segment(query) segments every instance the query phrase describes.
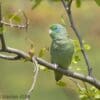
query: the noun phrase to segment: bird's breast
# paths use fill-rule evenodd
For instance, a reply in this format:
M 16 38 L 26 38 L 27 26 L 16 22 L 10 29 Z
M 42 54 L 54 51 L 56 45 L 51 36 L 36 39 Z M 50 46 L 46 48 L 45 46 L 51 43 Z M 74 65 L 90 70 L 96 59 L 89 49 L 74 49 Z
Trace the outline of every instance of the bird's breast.
M 57 41 L 55 42 L 56 41 L 52 42 L 51 49 L 51 58 L 52 62 L 62 66 L 63 67 L 65 67 L 67 65 L 68 67 L 71 62 L 72 57 L 74 49 L 73 51 L 73 44 L 72 43 L 70 44 L 69 42 L 65 41 Z

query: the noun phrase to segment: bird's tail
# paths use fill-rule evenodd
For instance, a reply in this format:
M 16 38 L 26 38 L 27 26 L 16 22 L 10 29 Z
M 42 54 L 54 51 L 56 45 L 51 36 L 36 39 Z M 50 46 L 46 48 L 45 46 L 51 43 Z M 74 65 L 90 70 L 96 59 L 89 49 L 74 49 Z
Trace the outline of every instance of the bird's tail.
M 63 75 L 63 74 L 60 73 L 56 71 L 54 71 L 55 77 L 56 82 L 57 81 L 61 80 L 61 79 Z

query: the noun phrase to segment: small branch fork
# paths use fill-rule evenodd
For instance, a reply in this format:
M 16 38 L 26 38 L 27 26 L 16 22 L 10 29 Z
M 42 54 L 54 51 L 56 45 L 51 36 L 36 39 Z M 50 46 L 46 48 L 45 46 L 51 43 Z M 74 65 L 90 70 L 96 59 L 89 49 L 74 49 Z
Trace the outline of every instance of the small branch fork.
M 82 53 L 87 66 L 88 74 L 90 76 L 92 76 L 92 68 L 89 61 L 88 56 L 85 51 L 84 48 L 84 46 L 82 42 L 82 39 L 79 32 L 78 31 L 75 25 L 72 14 L 71 8 L 72 2 L 75 0 L 64 1 L 66 0 L 61 0 L 64 7 L 67 15 L 68 15 L 69 21 L 73 30 L 75 33 L 78 39 L 80 44 L 81 50 Z
M 27 30 L 29 23 L 29 21 L 24 11 L 19 10 L 18 12 L 9 19 L 9 22 L 4 21 L 4 19 L 1 19 L 0 22 L 1 24 L 6 26 L 13 27 L 20 29 L 26 29 Z M 20 13 L 22 13 L 24 17 L 25 21 L 25 24 L 19 25 L 21 24 L 13 24 L 13 19 Z
M 32 92 L 33 92 L 36 82 L 39 70 L 39 66 L 37 61 L 36 61 L 35 57 L 32 57 L 32 61 L 35 68 L 34 67 L 34 72 L 33 81 L 31 86 L 26 95 L 26 99 L 24 100 L 29 100 L 30 97 Z
M 17 49 L 11 48 L 6 46 L 6 43 L 4 37 L 3 31 L 3 27 L 4 25 L 17 28 L 21 29 L 24 28 L 27 30 L 29 22 L 27 17 L 25 13 L 21 11 L 19 12 L 22 12 L 25 19 L 25 24 L 21 25 L 17 25 L 12 23 L 12 19 L 17 15 L 13 16 L 13 17 L 10 21 L 10 23 L 8 23 L 2 20 L 2 12 L 1 1 L 0 3 L 0 37 L 1 45 L 0 52 L 6 52 L 16 54 L 16 56 L 9 56 L 1 54 L 0 53 L 0 58 L 4 59 L 15 60 L 22 58 L 24 58 L 22 56 L 24 55 L 24 51 L 23 53 L 22 51 L 18 53 Z M 27 53 L 27 55 L 28 55 L 28 54 Z

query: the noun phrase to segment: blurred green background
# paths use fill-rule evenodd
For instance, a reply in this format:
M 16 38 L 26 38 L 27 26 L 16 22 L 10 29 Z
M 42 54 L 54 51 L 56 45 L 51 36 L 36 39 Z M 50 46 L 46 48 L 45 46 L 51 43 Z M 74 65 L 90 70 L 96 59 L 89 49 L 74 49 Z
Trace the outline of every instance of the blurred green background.
M 66 18 L 65 10 L 64 9 L 61 3 L 55 3 L 49 2 L 48 4 L 47 0 L 43 0 L 43 1 L 37 8 L 33 10 L 31 9 L 32 5 L 30 1 L 28 0 L 12 0 L 6 1 L 8 0 L 3 0 L 2 6 L 3 16 L 7 22 L 8 19 L 8 15 L 12 14 L 18 11 L 18 9 L 24 10 L 30 22 L 28 30 L 29 31 L 16 29 L 15 28 L 5 27 L 5 37 L 7 45 L 14 48 L 20 49 L 26 52 L 28 52 L 30 46 L 30 42 L 29 40 L 33 41 L 34 46 L 36 53 L 37 56 L 40 50 L 40 49 L 45 47 L 47 48 L 50 46 L 51 40 L 48 33 L 49 26 L 54 23 L 61 23 L 61 16 L 64 16 L 65 20 L 66 20 L 67 26 L 68 31 L 72 37 L 72 38 L 76 38 L 70 26 L 69 25 L 68 18 Z M 99 71 L 100 69 L 100 62 L 99 64 L 100 56 L 100 9 L 92 0 L 88 0 L 83 2 L 81 8 L 76 8 L 75 4 L 73 3 L 72 7 L 72 11 L 76 25 L 81 34 L 81 35 L 85 41 L 91 45 L 91 50 L 87 52 L 89 56 L 89 59 L 93 68 L 93 72 L 95 76 L 99 79 L 100 79 Z M 15 95 L 20 96 L 25 94 L 29 88 L 32 82 L 33 74 L 33 65 L 29 62 L 24 62 L 23 60 L 19 61 L 9 61 L 0 59 L 0 96 L 7 95 Z M 53 72 L 51 71 L 40 71 L 36 85 L 31 97 L 31 100 L 79 100 L 76 87 L 74 83 L 70 80 L 69 79 L 64 77 L 63 81 L 64 80 L 66 81 L 67 85 L 64 89 L 56 85 L 54 78 Z M 82 59 L 78 65 L 79 66 L 81 66 L 84 72 L 85 66 L 84 59 L 83 61 Z M 46 53 L 44 57 L 45 60 L 50 61 L 50 57 L 49 52 Z M 25 99 L 21 98 L 17 100 L 23 100 Z M 9 100 L 15 100 L 10 98 Z M 6 100 L 8 99 L 4 99 L 2 100 Z M 74 67 L 74 65 L 71 66 Z

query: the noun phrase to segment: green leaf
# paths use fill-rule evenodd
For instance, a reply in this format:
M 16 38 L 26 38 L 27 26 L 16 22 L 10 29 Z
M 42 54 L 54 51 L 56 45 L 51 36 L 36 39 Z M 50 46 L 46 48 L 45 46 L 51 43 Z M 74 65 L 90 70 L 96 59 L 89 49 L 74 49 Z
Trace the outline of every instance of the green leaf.
M 66 22 L 65 21 L 64 16 L 61 16 L 61 19 L 62 25 L 66 26 Z
M 77 62 L 80 61 L 80 57 L 77 55 L 76 54 L 75 59 Z
M 40 70 L 44 70 L 45 72 L 46 69 L 47 68 L 41 65 L 39 65 Z
M 43 57 L 47 51 L 47 48 L 42 48 L 39 53 L 39 57 Z
M 100 5 L 100 0 L 95 0 L 96 3 L 99 7 Z
M 61 0 L 52 0 L 50 1 L 54 1 L 57 2 Z
M 81 68 L 76 68 L 77 71 L 81 71 Z
M 59 80 L 56 84 L 62 87 L 65 87 L 66 85 L 66 83 L 60 80 L 60 82 Z
M 76 0 L 76 6 L 79 8 L 81 5 L 81 0 Z
M 41 2 L 43 0 L 31 0 L 33 4 L 32 9 L 36 8 Z
M 84 44 L 85 51 L 86 49 L 87 51 L 91 49 L 91 46 L 88 44 Z
M 98 100 L 100 100 L 100 94 L 96 94 L 98 95 L 95 95 L 95 99 Z
M 75 49 L 75 52 L 80 52 L 81 50 L 80 45 L 78 40 L 73 40 L 74 45 Z
M 100 100 L 100 90 L 99 90 L 96 88 L 92 86 L 93 87 L 91 87 L 87 89 L 84 87 L 85 88 L 80 88 L 82 89 L 78 92 L 80 92 L 80 96 L 79 96 L 81 100 L 90 100 L 92 97 L 92 100 Z M 87 93 L 87 91 L 88 91 L 88 92 Z
M 3 29 L 4 28 L 0 27 L 0 34 L 3 34 Z
M 11 19 L 16 22 L 21 22 L 22 18 L 21 20 L 20 16 L 14 14 L 10 14 L 7 16 L 10 20 Z
M 14 19 L 16 22 L 21 22 L 21 18 L 19 16 L 15 16 Z
M 61 2 L 61 0 L 47 0 L 50 2 Z M 69 2 L 71 0 L 66 0 L 64 1 Z
M 72 62 L 75 64 L 76 64 L 80 61 L 80 57 L 77 55 L 76 54 L 73 58 Z

